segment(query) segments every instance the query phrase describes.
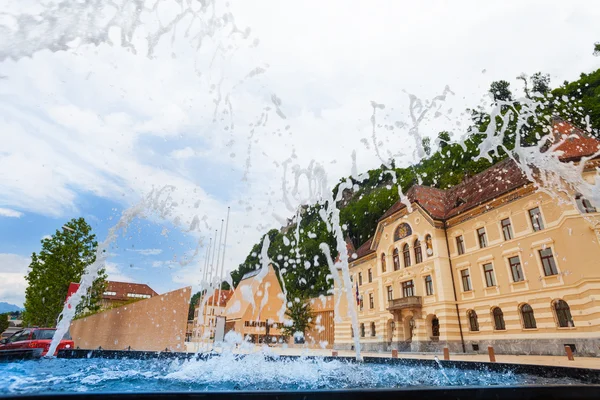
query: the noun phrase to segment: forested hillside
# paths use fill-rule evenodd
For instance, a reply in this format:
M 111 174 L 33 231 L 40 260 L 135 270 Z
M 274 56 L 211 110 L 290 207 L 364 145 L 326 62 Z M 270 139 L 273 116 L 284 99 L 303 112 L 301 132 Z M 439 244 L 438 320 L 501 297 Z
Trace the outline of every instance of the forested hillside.
M 318 213 L 320 205 L 306 207 L 302 216 L 299 232 L 294 224 L 283 229 L 272 229 L 267 234 L 271 243 L 268 254 L 276 269 L 282 270 L 287 290 L 295 297 L 309 297 L 325 293 L 332 283 L 326 279 L 329 272 L 324 255 L 318 247 L 324 241 L 335 252 L 335 243 L 332 233 L 328 232 Z M 475 175 L 507 156 L 502 150 L 492 155 L 492 163 L 485 158 L 475 161 L 475 157 L 479 154 L 478 147 L 485 135 L 477 133 L 485 131 L 491 118 L 487 110 L 473 109 L 470 133 L 464 144 L 452 143 L 449 132 L 440 132 L 436 141 L 440 145 L 433 152 L 430 146 L 430 139 L 423 143 L 427 157 L 417 164 L 406 168 L 393 168 L 397 177 L 397 183 L 405 193 L 415 183 L 444 189 L 459 183 L 468 175 Z M 518 77 L 523 83 L 523 91 L 528 99 L 540 101 L 545 105 L 537 111 L 546 117 L 559 116 L 581 126 L 582 116 L 589 115 L 589 123 L 596 130 L 592 133 L 597 135 L 600 124 L 600 69 L 589 74 L 582 74 L 577 81 L 564 83 L 554 90 L 550 90 L 550 80 L 548 75 L 537 73 L 529 77 Z M 359 189 L 347 194 L 345 204 L 339 204 L 341 225 L 345 228 L 345 233 L 356 249 L 374 234 L 379 217 L 398 200 L 397 186 L 393 184 L 389 170 L 383 164 L 380 168 L 368 171 L 369 178 L 361 182 L 355 181 Z M 254 245 L 246 259 L 232 274 L 233 282 L 236 286 L 245 273 L 261 267 L 259 257 L 264 237 Z M 495 101 L 508 101 L 515 100 L 508 81 L 498 81 L 491 84 L 490 91 Z M 519 133 L 525 145 L 534 145 L 542 135 L 543 127 L 532 120 L 530 125 L 523 127 Z M 509 150 L 513 147 L 517 128 L 513 125 L 509 127 L 504 143 Z M 517 113 L 521 105 L 517 101 L 512 106 Z

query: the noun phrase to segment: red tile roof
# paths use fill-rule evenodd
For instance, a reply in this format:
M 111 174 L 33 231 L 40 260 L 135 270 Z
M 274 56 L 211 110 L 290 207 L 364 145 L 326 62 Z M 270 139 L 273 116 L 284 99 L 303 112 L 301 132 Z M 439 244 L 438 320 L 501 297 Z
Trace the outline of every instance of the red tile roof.
M 355 259 L 358 259 L 375 252 L 375 250 L 370 249 L 373 238 L 374 237 L 371 237 L 356 250 L 357 258 Z M 350 262 L 353 261 L 352 257 L 351 259 L 350 257 Z
M 446 190 L 423 186 L 415 185 L 406 193 L 411 203 L 418 203 L 432 218 L 440 220 L 450 218 L 479 205 L 492 200 L 505 193 L 525 185 L 529 182 L 516 163 L 511 159 L 506 159 L 453 187 Z M 404 203 L 398 201 L 381 217 L 380 221 L 388 217 L 406 207 Z
M 216 293 L 209 297 L 207 301 L 207 304 L 211 306 L 225 307 L 227 303 L 232 296 L 234 292 L 233 290 L 219 290 L 217 289 Z
M 462 183 L 447 190 L 446 203 L 447 206 L 444 218 L 450 218 L 470 209 L 492 200 L 515 189 L 530 183 L 520 168 L 513 159 L 508 158 L 500 162 Z
M 573 161 L 577 161 L 584 157 L 592 156 L 600 150 L 600 141 L 590 136 L 584 131 L 578 128 L 571 123 L 555 117 L 553 120 L 553 134 L 556 140 L 563 141 L 553 151 L 563 153 L 558 157 L 562 162 Z
M 105 292 L 115 292 L 115 295 L 108 295 L 104 294 L 102 297 L 103 299 L 112 300 L 129 300 L 133 298 L 128 296 L 128 293 L 155 296 L 159 294 L 153 290 L 146 284 L 131 283 L 125 282 L 107 281 Z

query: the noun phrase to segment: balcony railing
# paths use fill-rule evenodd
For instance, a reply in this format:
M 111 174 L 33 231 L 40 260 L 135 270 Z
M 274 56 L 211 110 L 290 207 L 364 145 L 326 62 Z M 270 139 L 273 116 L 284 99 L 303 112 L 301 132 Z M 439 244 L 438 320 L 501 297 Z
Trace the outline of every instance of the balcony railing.
M 388 310 L 392 311 L 393 310 L 399 310 L 409 308 L 422 308 L 422 300 L 421 296 L 409 296 L 405 297 L 396 299 L 392 299 L 389 303 Z

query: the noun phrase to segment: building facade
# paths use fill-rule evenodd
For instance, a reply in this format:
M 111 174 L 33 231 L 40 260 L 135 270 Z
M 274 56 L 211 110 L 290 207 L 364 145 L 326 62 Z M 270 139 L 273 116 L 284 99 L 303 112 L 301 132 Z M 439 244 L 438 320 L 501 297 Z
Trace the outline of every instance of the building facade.
M 101 300 L 101 309 L 104 310 L 116 307 L 132 301 L 151 298 L 158 295 L 158 294 L 146 284 L 132 283 L 126 282 L 106 281 L 106 287 Z
M 267 268 L 255 270 L 244 275 L 235 289 L 231 298 L 228 302 L 224 314 L 226 318 L 225 329 L 226 334 L 232 331 L 241 334 L 245 340 L 255 343 L 279 344 L 283 342 L 281 327 L 285 317 L 285 297 L 272 265 Z
M 195 309 L 193 324 L 193 331 L 191 337 L 192 340 L 196 341 L 200 339 L 209 339 L 214 337 L 216 324 L 216 318 L 219 316 L 223 316 L 227 303 L 233 294 L 233 290 L 223 290 L 217 289 L 214 294 L 208 297 L 205 302 L 204 296 L 201 296 Z
M 446 190 L 414 185 L 407 194 L 409 202 L 398 202 L 379 219 L 376 234 L 357 250 L 350 263 L 354 303 L 348 304 L 346 294 L 337 286 L 334 294 L 339 297 L 341 322 L 335 323 L 335 348 L 349 349 L 354 347 L 349 312 L 353 309 L 358 313 L 360 345 L 365 350 L 438 351 L 445 346 L 456 352 L 484 352 L 492 344 L 498 353 L 535 354 L 564 354 L 564 345 L 570 345 L 580 355 L 600 355 L 600 252 L 600 216 L 590 202 L 576 193 L 564 193 L 552 196 L 537 188 L 521 171 L 514 161 L 508 159 L 456 186 Z M 592 157 L 600 147 L 600 143 L 564 121 L 555 122 L 555 132 L 571 135 L 553 151 L 560 151 L 560 161 L 580 163 L 583 178 L 591 182 L 595 179 L 598 160 Z

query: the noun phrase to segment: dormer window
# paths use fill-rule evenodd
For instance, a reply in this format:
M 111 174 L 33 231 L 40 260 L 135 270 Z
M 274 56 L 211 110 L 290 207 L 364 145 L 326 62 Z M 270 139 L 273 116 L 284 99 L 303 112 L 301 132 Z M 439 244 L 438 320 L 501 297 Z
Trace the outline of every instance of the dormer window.
M 466 203 L 466 200 L 464 198 L 458 197 L 455 202 L 455 207 L 458 207 Z

